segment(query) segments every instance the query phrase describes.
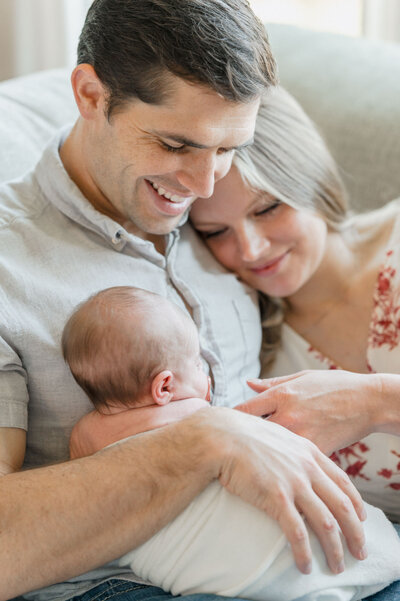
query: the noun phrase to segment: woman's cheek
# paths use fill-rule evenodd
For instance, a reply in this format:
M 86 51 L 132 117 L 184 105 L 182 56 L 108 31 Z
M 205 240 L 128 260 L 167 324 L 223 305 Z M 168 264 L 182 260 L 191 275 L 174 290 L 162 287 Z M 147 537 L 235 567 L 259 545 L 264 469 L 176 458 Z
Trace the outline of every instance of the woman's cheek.
M 236 259 L 237 253 L 234 247 L 235 245 L 228 241 L 221 240 L 215 241 L 211 239 L 208 243 L 208 246 L 215 257 L 224 267 L 231 271 L 236 271 L 239 267 Z

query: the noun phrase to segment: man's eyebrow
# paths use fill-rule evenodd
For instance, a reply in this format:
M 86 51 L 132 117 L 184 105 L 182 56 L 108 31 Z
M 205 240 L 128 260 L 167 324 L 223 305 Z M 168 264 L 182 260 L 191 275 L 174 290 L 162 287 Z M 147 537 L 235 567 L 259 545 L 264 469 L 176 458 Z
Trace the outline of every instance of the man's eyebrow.
M 210 146 L 201 144 L 194 141 L 184 136 L 177 135 L 170 132 L 157 130 L 150 132 L 158 136 L 175 142 L 183 145 L 199 149 L 207 149 L 211 148 Z M 254 139 L 253 137 L 242 144 L 236 146 L 228 147 L 223 147 L 227 150 L 238 150 L 244 148 L 253 144 Z

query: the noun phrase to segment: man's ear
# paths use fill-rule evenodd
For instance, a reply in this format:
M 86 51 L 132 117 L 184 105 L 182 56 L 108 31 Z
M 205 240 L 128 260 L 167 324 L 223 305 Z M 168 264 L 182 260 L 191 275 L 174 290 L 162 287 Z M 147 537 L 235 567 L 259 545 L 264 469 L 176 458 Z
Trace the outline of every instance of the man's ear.
M 89 120 L 96 118 L 100 109 L 104 116 L 106 100 L 106 95 L 104 87 L 92 66 L 88 64 L 78 64 L 75 68 L 71 76 L 71 82 L 75 98 L 80 114 L 84 119 Z
M 151 386 L 151 390 L 152 396 L 154 403 L 160 405 L 164 405 L 168 403 L 172 400 L 173 396 L 173 391 L 174 377 L 173 373 L 169 370 L 164 370 L 158 374 L 154 377 Z

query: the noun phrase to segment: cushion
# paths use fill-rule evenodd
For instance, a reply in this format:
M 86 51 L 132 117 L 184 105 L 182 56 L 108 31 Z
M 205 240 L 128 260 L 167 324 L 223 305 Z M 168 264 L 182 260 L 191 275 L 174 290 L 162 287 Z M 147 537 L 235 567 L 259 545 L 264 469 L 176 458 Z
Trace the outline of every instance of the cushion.
M 379 205 L 400 195 L 400 45 L 307 30 L 286 25 L 268 24 L 267 28 L 273 52 L 277 60 L 281 83 L 297 98 L 311 118 L 317 123 L 339 165 L 353 204 L 358 209 L 366 209 Z
M 35 164 L 47 142 L 58 128 L 67 123 L 75 120 L 77 113 L 69 80 L 69 72 L 65 70 L 49 70 L 18 78 L 0 83 L 0 182 L 18 177 Z

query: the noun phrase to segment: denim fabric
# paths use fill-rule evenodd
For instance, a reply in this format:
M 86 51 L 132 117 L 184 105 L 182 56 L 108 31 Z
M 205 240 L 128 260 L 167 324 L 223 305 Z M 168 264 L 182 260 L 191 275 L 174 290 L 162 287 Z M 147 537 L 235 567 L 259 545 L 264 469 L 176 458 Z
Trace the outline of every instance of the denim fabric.
M 114 579 L 112 579 L 101 584 L 82 595 L 74 597 L 71 601 L 168 601 L 177 598 L 157 587 L 138 584 L 132 582 Z M 193 594 L 185 596 L 179 598 L 185 601 L 230 601 L 244 601 L 237 599 L 208 594 Z
M 363 601 L 400 601 L 400 579 L 387 587 L 378 593 L 374 595 L 368 597 Z

